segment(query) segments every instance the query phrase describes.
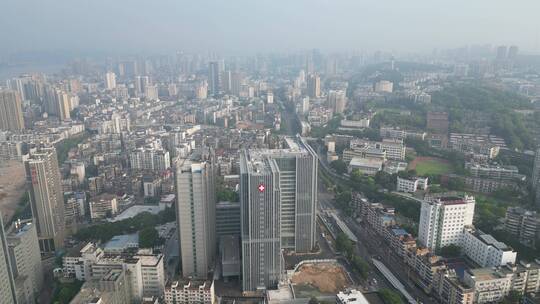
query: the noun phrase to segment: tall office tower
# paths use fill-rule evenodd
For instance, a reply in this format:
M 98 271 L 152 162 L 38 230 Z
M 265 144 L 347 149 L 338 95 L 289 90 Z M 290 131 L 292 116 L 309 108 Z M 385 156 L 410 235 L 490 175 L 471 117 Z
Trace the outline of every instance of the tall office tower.
M 519 48 L 517 46 L 513 45 L 512 47 L 511 45 L 508 51 L 508 59 L 515 59 L 517 57 L 519 50 Z
M 26 100 L 25 91 L 24 87 L 27 82 L 27 81 L 26 77 L 16 77 L 14 78 L 9 79 L 6 81 L 7 87 L 7 88 L 14 91 L 18 93 L 20 98 L 23 100 Z
M 306 61 L 305 68 L 306 72 L 308 75 L 314 73 L 315 71 L 315 66 L 312 54 L 307 54 L 306 57 Z
M 137 95 L 140 96 L 144 95 L 146 93 L 146 89 L 149 84 L 150 84 L 150 80 L 148 76 L 137 76 L 135 80 L 135 90 Z
M 69 120 L 70 118 L 70 113 L 73 108 L 71 97 L 73 97 L 71 95 L 64 91 L 58 90 L 56 94 L 56 100 L 57 104 L 56 111 L 56 116 L 61 120 Z
M 215 210 L 216 206 L 215 197 L 215 185 L 214 181 L 215 173 L 213 161 L 209 150 L 195 152 L 189 159 L 178 159 L 176 163 L 176 172 L 177 218 L 182 265 L 182 273 L 184 277 L 192 277 L 206 279 L 213 262 L 216 241 L 215 236 Z
M 540 148 L 537 148 L 535 155 L 534 165 L 533 166 L 533 170 L 531 178 L 531 182 L 533 190 L 535 190 L 536 196 L 536 205 L 540 205 Z
M 241 224 L 243 289 L 247 291 L 275 287 L 280 277 L 282 268 L 281 258 L 281 249 L 292 250 L 299 253 L 308 252 L 313 249 L 315 242 L 316 201 L 317 197 L 317 158 L 313 149 L 300 138 L 286 138 L 287 149 L 266 149 L 242 151 L 240 158 L 240 182 Z
M 151 100 L 158 100 L 159 98 L 159 93 L 158 86 L 156 85 L 147 85 L 145 91 L 145 95 L 146 99 Z
M 11 265 L 8 245 L 4 229 L 3 216 L 0 212 L 0 303 L 13 304 L 17 303 L 16 290 L 13 273 L 11 267 Z
M 231 75 L 231 94 L 238 96 L 240 95 L 241 88 L 243 80 L 243 78 L 242 73 L 238 72 L 233 72 Z
M 108 90 L 112 90 L 116 88 L 116 75 L 114 72 L 110 72 L 110 71 L 106 73 L 105 77 L 105 81 L 106 89 Z
M 421 244 L 431 249 L 436 250 L 449 245 L 461 246 L 463 231 L 464 227 L 472 225 L 474 213 L 475 201 L 474 197 L 465 195 L 464 197 L 454 197 L 446 196 L 429 198 L 422 202 L 419 228 L 418 239 Z
M 508 51 L 507 46 L 498 46 L 496 52 L 496 59 L 499 60 L 504 60 L 508 57 L 507 56 Z
M 308 96 L 312 98 L 316 98 L 320 97 L 320 78 L 318 75 L 310 74 L 307 81 L 307 86 Z
M 344 112 L 347 100 L 346 94 L 345 91 L 341 90 L 333 90 L 329 91 L 327 99 L 328 107 L 332 109 L 334 113 L 341 114 Z
M 24 283 L 17 285 L 18 294 L 26 299 L 34 300 L 39 294 L 43 284 L 43 274 L 40 250 L 36 227 L 30 222 L 16 222 L 7 235 L 7 241 L 12 264 L 13 276 L 20 282 L 24 281 Z
M 27 182 L 29 185 L 30 200 L 32 213 L 37 230 L 41 252 L 51 252 L 63 247 L 64 235 L 64 207 L 63 194 L 61 186 L 61 178 L 59 170 L 56 151 L 54 147 L 43 147 L 32 151 L 31 150 L 29 158 L 25 162 L 25 167 Z
M 221 73 L 221 90 L 226 93 L 228 94 L 231 93 L 232 87 L 232 74 L 230 70 L 226 70 Z
M 24 122 L 22 112 L 22 104 L 21 99 L 18 93 L 14 91 L 8 90 L 2 90 L 0 93 L 0 130 L 19 131 L 24 130 Z
M 219 62 L 217 61 L 211 61 L 210 63 L 209 61 L 208 79 L 209 93 L 211 96 L 215 96 L 219 94 L 220 93 L 221 85 L 221 66 Z
M 535 156 L 532 175 L 531 179 L 532 187 L 536 189 L 540 184 L 540 148 L 537 148 L 535 155 Z
M 330 57 L 332 58 L 327 58 L 326 63 L 326 74 L 329 75 L 336 75 L 337 73 L 338 68 L 337 67 L 337 59 L 334 57 Z

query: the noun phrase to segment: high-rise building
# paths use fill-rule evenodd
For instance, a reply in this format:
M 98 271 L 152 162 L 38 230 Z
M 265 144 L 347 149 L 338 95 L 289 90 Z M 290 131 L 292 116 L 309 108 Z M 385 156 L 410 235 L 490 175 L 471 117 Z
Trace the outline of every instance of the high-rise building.
M 508 51 L 508 59 L 515 59 L 517 57 L 519 50 L 519 48 L 517 46 L 513 45 L 512 47 L 511 45 Z
M 112 90 L 116 88 L 116 74 L 113 72 L 107 72 L 106 75 L 106 82 L 105 82 L 107 91 L 108 90 Z
M 24 129 L 24 122 L 22 112 L 22 104 L 21 99 L 18 93 L 14 91 L 8 90 L 2 90 L 0 93 L 0 130 L 6 130 L 18 132 Z
M 138 96 L 141 96 L 145 94 L 147 86 L 150 85 L 150 80 L 148 76 L 137 76 L 135 80 L 135 91 Z
M 177 217 L 183 276 L 203 279 L 207 278 L 215 253 L 216 244 L 215 233 L 215 210 L 216 206 L 214 178 L 216 174 L 212 158 L 208 150 L 194 152 L 189 159 L 177 159 L 176 166 Z
M 533 170 L 531 178 L 531 182 L 533 190 L 535 190 L 536 196 L 536 204 L 540 206 L 540 148 L 536 149 L 535 157 L 533 166 Z
M 46 107 L 48 113 L 57 117 L 61 120 L 70 120 L 70 111 L 74 109 L 78 104 L 78 96 L 66 92 L 66 91 L 51 87 L 46 87 Z
M 208 80 L 209 94 L 213 96 L 217 95 L 220 93 L 221 87 L 221 73 L 222 71 L 220 63 L 217 61 L 212 61 L 209 63 Z
M 539 147 L 536 151 L 535 156 L 531 181 L 533 188 L 536 188 L 540 183 L 540 149 Z
M 63 194 L 61 186 L 61 178 L 58 165 L 56 149 L 53 147 L 41 147 L 30 152 L 30 156 L 25 162 L 26 179 L 29 186 L 30 199 L 32 214 L 36 226 L 40 244 L 40 248 L 42 252 L 51 252 L 63 247 L 64 235 L 64 205 Z
M 507 46 L 498 46 L 496 52 L 496 59 L 499 60 L 505 60 L 507 58 L 508 50 Z
M 232 87 L 232 74 L 230 70 L 226 70 L 221 73 L 221 90 L 226 93 L 231 93 Z
M 221 201 L 216 204 L 216 235 L 219 237 L 224 236 L 228 236 L 233 235 L 240 236 L 241 225 L 240 222 L 240 202 L 235 202 Z
M 7 236 L 7 242 L 12 265 L 13 275 L 20 284 L 16 286 L 19 295 L 25 299 L 34 300 L 39 294 L 43 284 L 43 274 L 40 250 L 36 227 L 30 222 L 16 222 Z
M 11 264 L 8 245 L 4 229 L 3 218 L 2 214 L 0 212 L 0 303 L 12 304 L 16 304 L 16 291 L 13 273 L 11 268 Z
M 434 250 L 450 245 L 455 245 L 460 246 L 462 242 L 464 227 L 472 225 L 474 213 L 475 201 L 474 197 L 465 195 L 464 197 L 444 196 L 440 197 L 428 198 L 422 202 L 418 235 L 418 239 L 422 245 Z
M 320 79 L 319 75 L 310 74 L 307 81 L 307 88 L 308 96 L 312 98 L 316 98 L 320 97 L 320 92 L 321 88 Z
M 315 230 L 317 187 L 317 157 L 311 147 L 300 138 L 286 138 L 287 149 L 266 149 L 242 151 L 240 158 L 240 184 L 241 222 L 243 290 L 251 291 L 263 288 L 275 287 L 280 278 L 282 268 L 281 255 L 281 250 L 293 250 L 300 253 L 312 250 L 315 243 Z
M 338 114 L 342 114 L 344 111 L 346 105 L 347 99 L 345 91 L 341 90 L 330 90 L 328 93 L 327 101 L 328 103 L 328 107 L 332 109 L 334 113 Z
M 231 75 L 231 94 L 238 96 L 240 95 L 243 78 L 242 74 L 239 72 L 233 72 Z
M 146 99 L 151 100 L 158 100 L 159 96 L 159 93 L 157 85 L 147 85 L 145 89 L 145 95 Z

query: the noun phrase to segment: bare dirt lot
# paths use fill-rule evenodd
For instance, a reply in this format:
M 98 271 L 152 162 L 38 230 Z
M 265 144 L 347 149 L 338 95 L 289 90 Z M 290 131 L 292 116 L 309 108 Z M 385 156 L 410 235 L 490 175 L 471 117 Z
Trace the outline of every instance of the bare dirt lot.
M 303 285 L 309 285 L 313 287 L 323 294 L 335 294 L 349 286 L 350 283 L 344 270 L 341 265 L 330 263 L 319 263 L 315 264 L 308 264 L 301 266 L 293 276 L 292 279 L 292 284 Z
M 22 163 L 15 161 L 10 161 L 6 163 L 3 163 L 0 167 L 0 211 L 3 215 L 4 221 L 8 221 L 11 219 L 17 208 L 18 203 L 25 191 L 25 178 L 24 167 Z

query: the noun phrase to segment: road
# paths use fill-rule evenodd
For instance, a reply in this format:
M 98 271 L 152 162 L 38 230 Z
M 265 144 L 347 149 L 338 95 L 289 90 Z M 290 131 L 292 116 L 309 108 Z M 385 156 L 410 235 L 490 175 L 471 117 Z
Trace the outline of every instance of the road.
M 330 209 L 335 211 L 338 215 L 356 235 L 359 241 L 354 251 L 365 260 L 369 262 L 373 256 L 380 256 L 382 260 L 385 264 L 392 272 L 406 287 L 408 292 L 415 298 L 426 304 L 429 303 L 436 303 L 436 301 L 417 286 L 409 279 L 408 268 L 398 256 L 394 255 L 387 245 L 381 241 L 381 236 L 371 233 L 371 230 L 360 225 L 348 215 L 342 213 L 339 209 L 335 207 L 333 199 L 327 199 L 334 196 L 326 191 L 325 187 L 319 187 L 319 210 Z M 371 273 L 368 282 L 372 282 L 373 278 L 377 280 L 378 284 L 377 288 L 391 288 L 391 286 L 385 278 L 378 272 Z M 337 185 L 340 180 L 347 180 L 348 178 L 340 176 L 338 179 L 335 173 L 328 167 L 321 158 L 319 164 L 323 164 L 320 168 L 326 172 L 332 178 Z

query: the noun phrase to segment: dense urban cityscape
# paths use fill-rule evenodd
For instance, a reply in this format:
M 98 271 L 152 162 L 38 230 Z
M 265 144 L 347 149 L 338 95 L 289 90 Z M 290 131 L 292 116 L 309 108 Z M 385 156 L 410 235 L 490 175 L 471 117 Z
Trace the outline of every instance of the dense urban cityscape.
M 442 303 L 449 304 L 497 303 L 540 303 L 540 56 L 512 42 L 435 49 L 431 52 L 372 51 L 362 50 L 332 51 L 318 48 L 250 54 L 213 51 L 187 51 L 71 56 L 50 71 L 38 68 L 46 56 L 22 55 L 0 56 L 0 304 L 108 304 L 323 303 L 356 304 Z

